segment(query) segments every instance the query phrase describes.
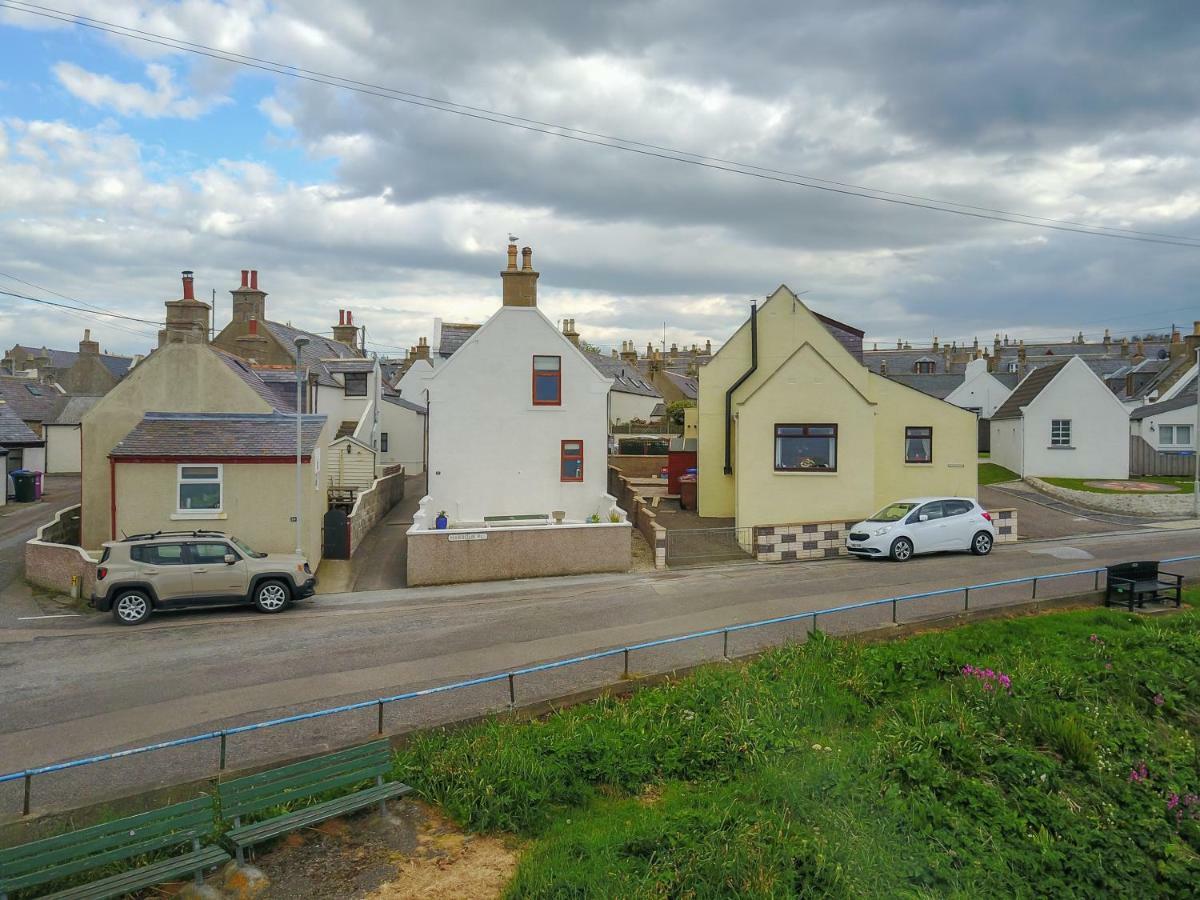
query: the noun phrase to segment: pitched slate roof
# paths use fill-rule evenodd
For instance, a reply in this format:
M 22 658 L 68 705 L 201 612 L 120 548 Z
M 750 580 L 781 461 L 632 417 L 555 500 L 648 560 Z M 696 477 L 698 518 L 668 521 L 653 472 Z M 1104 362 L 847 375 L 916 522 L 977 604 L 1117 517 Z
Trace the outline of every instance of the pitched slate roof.
M 269 320 L 263 320 L 262 324 L 284 348 L 291 358 L 295 361 L 295 350 L 294 339 L 299 336 L 308 337 L 309 343 L 302 348 L 300 361 L 301 365 L 317 373 L 319 383 L 326 386 L 338 386 L 330 377 L 324 361 L 335 359 L 361 359 L 360 355 L 350 347 L 328 337 Z
M 259 373 L 245 361 L 225 351 L 209 346 L 235 374 L 262 399 L 278 412 L 294 411 L 294 392 L 295 378 L 293 373 L 290 379 L 293 392 L 290 397 L 287 393 L 274 390 L 264 380 Z
M 150 412 L 109 452 L 112 457 L 212 458 L 217 457 L 294 459 L 296 449 L 295 416 L 276 413 L 170 413 Z M 301 447 L 303 456 L 311 455 L 327 418 L 321 415 L 302 416 Z
M 43 424 L 62 425 L 79 425 L 82 418 L 101 398 L 96 396 L 75 396 L 69 398 L 56 417 L 51 421 Z
M 698 379 L 694 377 L 685 375 L 678 373 L 664 370 L 662 374 L 683 393 L 684 397 L 691 400 L 696 400 L 698 397 Z
M 611 389 L 619 392 L 648 397 L 662 397 L 661 392 L 651 384 L 639 370 L 627 364 L 621 359 L 583 350 L 583 354 L 598 372 L 611 380 L 612 384 Z
M 448 358 L 472 335 L 482 326 L 476 324 L 442 322 L 439 343 L 437 350 L 438 355 L 443 358 Z
M 100 354 L 99 359 L 114 377 L 121 378 L 128 372 L 133 363 L 133 358 L 129 357 L 109 354 Z M 75 364 L 80 354 L 74 351 L 46 349 L 45 353 L 50 359 L 51 365 L 61 371 L 69 368 Z M 33 356 L 42 355 L 43 349 L 19 345 L 16 349 L 20 349 Z
M 16 413 L 21 420 L 27 422 L 44 422 L 55 418 L 68 399 L 57 386 L 41 383 L 28 378 L 0 376 L 0 396 Z
M 886 377 L 890 380 L 903 384 L 935 398 L 944 399 L 964 382 L 965 378 L 964 374 L 917 374 L 901 373 L 893 374 L 889 372 Z
M 30 445 L 40 446 L 43 442 L 35 433 L 31 431 L 14 409 L 9 404 L 0 404 L 0 447 L 16 447 Z
M 386 402 L 415 412 L 421 415 L 426 415 L 427 411 L 425 407 L 409 401 L 396 394 L 385 393 L 382 399 Z
M 374 359 L 358 358 L 351 359 L 323 360 L 323 364 L 328 371 L 335 373 L 371 373 L 374 369 L 375 363 Z
M 1129 417 L 1134 420 L 1141 420 L 1150 416 L 1195 406 L 1197 402 L 1197 394 L 1194 386 L 1190 389 L 1186 389 L 1174 398 L 1167 400 L 1145 405 L 1134 410 Z
M 1051 382 L 1070 360 L 1065 360 L 1062 362 L 1036 369 L 1024 378 L 992 416 L 992 420 L 1019 418 L 1022 416 L 1021 408 L 1030 404 Z

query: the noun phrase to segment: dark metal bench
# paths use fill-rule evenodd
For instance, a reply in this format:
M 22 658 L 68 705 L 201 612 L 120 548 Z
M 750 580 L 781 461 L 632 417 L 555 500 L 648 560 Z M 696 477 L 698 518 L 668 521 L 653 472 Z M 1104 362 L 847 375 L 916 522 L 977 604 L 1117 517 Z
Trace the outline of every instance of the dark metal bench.
M 12 892 L 86 874 L 95 869 L 161 852 L 168 852 L 172 855 L 99 880 L 69 888 L 50 895 L 54 898 L 86 898 L 90 900 L 117 897 L 191 873 L 199 884 L 204 870 L 222 864 L 231 858 L 220 846 L 201 846 L 201 840 L 214 832 L 215 818 L 212 797 L 201 798 L 51 837 L 0 851 L 0 900 Z
M 1105 605 L 1126 605 L 1130 611 L 1142 606 L 1147 598 L 1154 600 L 1168 600 L 1173 599 L 1176 607 L 1181 606 L 1183 575 L 1160 571 L 1158 561 L 1136 561 L 1109 566 L 1107 570 Z
M 390 745 L 386 739 L 219 784 L 221 818 L 234 826 L 223 837 L 234 850 L 239 863 L 244 862 L 244 850 L 267 840 L 376 803 L 386 812 L 385 800 L 410 793 L 411 787 L 398 782 L 384 782 L 383 776 L 391 767 Z M 348 788 L 357 788 L 350 793 L 320 802 L 316 802 L 244 825 L 243 819 L 259 815 L 272 808 L 315 799 L 323 795 Z

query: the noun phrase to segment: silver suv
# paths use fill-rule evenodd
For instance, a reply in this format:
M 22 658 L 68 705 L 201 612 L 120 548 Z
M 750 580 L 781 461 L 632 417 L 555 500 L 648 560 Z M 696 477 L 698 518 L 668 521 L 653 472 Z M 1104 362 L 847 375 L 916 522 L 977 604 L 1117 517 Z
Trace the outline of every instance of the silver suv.
M 118 624 L 135 625 L 144 622 L 153 610 L 200 606 L 253 605 L 262 613 L 279 613 L 296 600 L 312 596 L 317 582 L 305 557 L 293 554 L 269 554 L 256 552 L 239 539 L 215 531 L 145 533 L 106 543 L 97 570 L 91 605 L 101 611 L 111 611 Z

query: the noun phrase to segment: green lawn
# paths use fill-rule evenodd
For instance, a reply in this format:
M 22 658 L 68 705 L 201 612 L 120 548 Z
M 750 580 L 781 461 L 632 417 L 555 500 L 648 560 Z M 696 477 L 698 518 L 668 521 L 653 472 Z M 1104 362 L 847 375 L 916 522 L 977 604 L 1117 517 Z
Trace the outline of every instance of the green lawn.
M 978 482 L 980 486 L 984 486 L 1009 481 L 1019 480 L 1019 476 L 1015 473 L 1002 466 L 992 463 L 979 463 L 978 468 Z
M 978 454 L 978 458 L 985 459 L 990 459 L 990 451 L 980 451 Z
M 1140 492 L 1108 489 L 1089 485 L 1085 482 L 1092 479 L 1046 477 L 1041 480 L 1057 486 L 1074 490 L 1098 493 L 1113 494 L 1135 494 Z M 1193 493 L 1194 483 L 1191 478 L 1185 478 L 1158 476 L 1149 476 L 1132 480 L 1175 485 L 1180 493 Z
M 1200 613 L 1148 619 L 1114 611 L 1090 610 L 980 623 L 896 642 L 863 644 L 819 637 L 742 664 L 708 668 L 676 683 L 569 709 L 527 724 L 492 720 L 466 729 L 425 733 L 397 754 L 395 774 L 471 829 L 515 832 L 529 841 L 508 897 L 845 897 L 1194 896 L 1200 877 Z

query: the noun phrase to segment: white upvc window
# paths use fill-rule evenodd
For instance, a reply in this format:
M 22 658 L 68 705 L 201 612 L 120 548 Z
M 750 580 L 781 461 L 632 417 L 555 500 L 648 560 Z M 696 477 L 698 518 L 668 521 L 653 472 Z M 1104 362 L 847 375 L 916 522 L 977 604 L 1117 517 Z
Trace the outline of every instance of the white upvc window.
M 1072 423 L 1070 419 L 1053 419 L 1051 422 L 1051 438 L 1050 442 L 1052 447 L 1067 447 L 1071 446 L 1071 425 Z
M 177 468 L 177 514 L 183 516 L 201 518 L 220 514 L 223 510 L 223 466 L 219 464 L 180 464 Z
M 1192 444 L 1192 425 L 1162 425 L 1159 429 L 1159 445 L 1166 447 L 1186 447 Z

